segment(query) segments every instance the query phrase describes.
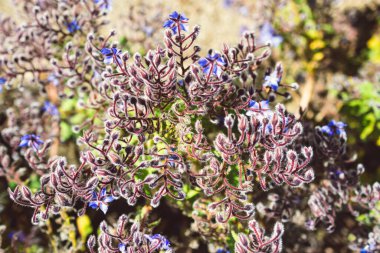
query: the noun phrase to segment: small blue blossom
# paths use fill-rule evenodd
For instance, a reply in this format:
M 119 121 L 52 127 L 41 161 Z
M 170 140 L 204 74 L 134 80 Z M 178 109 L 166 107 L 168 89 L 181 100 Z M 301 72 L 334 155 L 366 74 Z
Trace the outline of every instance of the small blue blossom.
M 154 30 L 154 28 L 150 26 L 144 26 L 142 29 L 146 35 L 148 37 L 152 37 Z
M 270 88 L 277 92 L 278 88 L 278 87 L 281 81 L 281 75 L 280 78 L 276 72 L 274 72 L 269 75 L 265 76 L 264 81 L 263 87 L 268 88 Z
M 40 145 L 41 145 L 44 143 L 40 138 L 40 136 L 33 134 L 27 134 L 21 137 L 21 141 L 19 145 L 19 147 L 31 147 L 36 150 L 38 150 Z
M 42 110 L 50 115 L 54 116 L 58 116 L 59 114 L 59 112 L 56 106 L 50 102 L 49 101 L 45 101 L 44 105 L 42 109 Z
M 121 253 L 125 253 L 126 251 L 126 244 L 123 243 L 119 243 L 118 246 L 118 248 Z
M 203 69 L 203 73 L 208 74 L 211 72 L 215 75 L 219 77 L 220 77 L 222 71 L 222 67 L 224 67 L 226 63 L 222 56 L 218 53 L 210 53 L 212 54 L 208 54 L 208 56 L 199 60 L 198 63 L 202 68 Z
M 258 102 L 251 100 L 248 105 L 248 107 L 252 110 L 248 110 L 246 113 L 247 116 L 254 116 L 260 120 L 264 120 L 262 119 L 265 118 L 269 119 L 269 123 L 267 124 L 266 125 L 265 130 L 265 134 L 269 134 L 271 133 L 273 128 L 271 123 L 270 123 L 274 113 L 273 112 L 269 107 L 269 101 L 265 100 Z
M 94 0 L 94 3 L 97 5 L 99 5 L 100 9 L 104 10 L 109 11 L 112 9 L 111 4 L 111 0 Z
M 12 232 L 8 233 L 8 238 L 12 240 L 12 241 L 14 240 L 20 242 L 25 242 L 26 238 L 26 237 L 23 231 L 10 231 Z
M 268 110 L 269 108 L 269 100 L 264 100 L 260 102 L 257 102 L 253 100 L 251 100 L 248 105 L 249 108 L 260 111 L 261 110 Z
M 121 56 L 122 52 L 122 51 L 116 48 L 103 48 L 102 50 L 101 48 L 101 53 L 104 57 L 104 63 L 106 64 L 117 63 L 122 64 Z
M 260 31 L 259 42 L 263 44 L 270 42 L 274 47 L 278 47 L 282 42 L 283 40 L 282 36 L 278 35 L 275 31 L 272 25 L 268 22 L 267 22 L 263 24 Z
M 111 195 L 106 196 L 106 188 L 102 188 L 99 194 L 97 192 L 93 192 L 93 195 L 91 200 L 89 203 L 89 207 L 92 207 L 90 208 L 95 209 L 100 208 L 105 215 L 108 209 L 108 203 L 109 203 L 115 200 L 115 198 Z
M 169 166 L 174 167 L 175 167 L 175 162 L 173 162 L 178 160 L 178 156 L 174 155 L 169 155 L 168 159 L 169 163 L 168 161 Z
M 56 75 L 52 74 L 50 74 L 47 79 L 49 83 L 54 84 L 52 85 L 57 86 L 59 85 L 59 81 Z
M 234 0 L 223 0 L 223 6 L 226 8 L 228 8 L 232 6 L 234 2 Z
M 155 242 L 153 241 L 158 240 L 160 241 L 159 248 L 159 249 L 164 250 L 168 252 L 171 252 L 171 248 L 170 241 L 168 240 L 163 236 L 159 234 L 155 234 L 151 236 L 149 235 L 145 235 L 145 237 L 151 242 Z
M 187 24 L 189 19 L 183 14 L 180 14 L 176 11 L 173 12 L 173 13 L 169 15 L 169 19 L 166 21 L 165 22 L 163 26 L 165 28 L 169 28 L 174 32 L 172 33 L 176 34 L 179 32 L 178 29 L 179 26 L 180 30 L 187 31 Z
M 66 23 L 66 26 L 67 28 L 70 33 L 74 33 L 76 31 L 80 30 L 81 28 L 78 23 L 78 21 L 74 19 L 74 20 L 68 23 Z
M 341 122 L 336 122 L 335 120 L 331 120 L 328 124 L 329 125 L 322 126 L 321 130 L 322 132 L 328 134 L 326 135 L 332 136 L 336 134 L 340 136 L 345 136 L 346 134 L 345 129 L 343 129 L 347 126 L 345 123 Z
M 0 77 L 0 92 L 2 92 L 4 84 L 5 84 L 7 80 L 3 77 Z
M 230 253 L 230 251 L 225 249 L 219 249 L 215 252 L 218 253 Z

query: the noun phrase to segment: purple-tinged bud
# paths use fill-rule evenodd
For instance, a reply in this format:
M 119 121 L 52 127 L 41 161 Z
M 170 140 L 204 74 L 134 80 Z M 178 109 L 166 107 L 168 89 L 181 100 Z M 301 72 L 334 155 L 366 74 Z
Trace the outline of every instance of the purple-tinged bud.
M 303 127 L 301 123 L 299 122 L 298 122 L 294 125 L 294 129 L 297 134 L 301 134 L 303 131 Z
M 140 64 L 142 59 L 140 54 L 139 53 L 135 53 L 134 56 L 134 60 L 136 64 Z
M 356 170 L 358 175 L 360 175 L 364 173 L 365 172 L 365 168 L 364 168 L 363 164 L 359 163 L 361 164 L 358 164 Z
M 125 52 L 122 56 L 122 59 L 125 63 L 125 61 L 129 61 L 127 60 L 131 57 L 130 56 L 129 52 Z
M 246 237 L 247 236 L 241 233 L 239 233 L 238 237 L 239 241 L 243 246 L 247 247 L 248 245 L 248 238 Z
M 230 114 L 226 116 L 225 121 L 225 123 L 224 121 L 226 127 L 228 128 L 232 128 L 232 127 L 234 123 L 234 115 Z

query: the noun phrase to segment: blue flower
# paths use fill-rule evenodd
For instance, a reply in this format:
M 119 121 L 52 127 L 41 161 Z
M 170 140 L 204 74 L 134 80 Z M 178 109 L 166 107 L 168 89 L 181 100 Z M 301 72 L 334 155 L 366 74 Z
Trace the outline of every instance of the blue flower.
M 282 36 L 278 35 L 275 31 L 272 25 L 268 22 L 267 22 L 263 24 L 260 31 L 259 42 L 263 44 L 266 43 L 270 42 L 274 47 L 278 47 L 282 42 L 283 40 Z
M 223 2 L 223 6 L 226 8 L 231 7 L 233 5 L 234 1 L 235 0 L 224 0 Z
M 101 9 L 109 11 L 112 9 L 111 6 L 111 0 L 94 0 L 94 2 L 97 6 L 98 4 L 100 8 Z
M 263 87 L 268 88 L 270 88 L 274 90 L 275 91 L 277 91 L 279 84 L 281 80 L 281 76 L 279 77 L 276 72 L 274 72 L 269 75 L 265 76 L 264 81 Z
M 122 243 L 119 243 L 118 246 L 119 251 L 123 253 L 127 252 L 126 251 L 126 244 Z
M 175 167 L 175 162 L 173 161 L 177 161 L 179 159 L 178 156 L 174 155 L 170 155 L 169 154 L 168 159 L 169 163 L 168 161 L 169 166 L 174 167 Z
M 26 237 L 23 231 L 10 231 L 12 232 L 8 233 L 8 238 L 12 240 L 14 240 L 20 242 L 25 242 L 26 238 Z
M 150 26 L 144 26 L 142 29 L 146 35 L 148 37 L 152 37 L 154 30 L 154 28 Z
M 52 74 L 50 74 L 47 79 L 49 82 L 50 83 L 54 85 L 54 86 L 58 86 L 59 85 L 59 81 L 56 75 Z
M 2 92 L 4 84 L 5 84 L 7 80 L 3 77 L 0 77 L 0 92 Z
M 69 32 L 72 33 L 81 29 L 79 25 L 77 20 L 74 19 L 74 20 L 68 23 L 66 23 L 66 26 Z
M 331 120 L 328 124 L 329 125 L 322 126 L 321 130 L 322 132 L 328 134 L 326 135 L 332 136 L 336 134 L 340 136 L 345 136 L 346 134 L 345 129 L 343 129 L 347 126 L 345 123 L 341 122 L 336 122 L 335 120 Z
M 226 63 L 222 56 L 218 53 L 210 53 L 212 54 L 208 54 L 208 56 L 199 60 L 198 63 L 202 68 L 203 69 L 203 73 L 208 74 L 211 72 L 215 75 L 219 77 L 220 77 L 222 71 L 222 67 L 224 67 Z
M 249 108 L 259 111 L 264 110 L 268 110 L 269 108 L 269 100 L 264 100 L 260 102 L 257 102 L 253 100 L 251 100 L 248 105 Z
M 155 241 L 153 240 L 160 240 L 159 249 L 167 251 L 171 251 L 171 248 L 170 241 L 168 240 L 163 236 L 159 234 L 155 234 L 151 236 L 149 235 L 145 235 L 146 238 L 151 242 Z
M 186 31 L 187 31 L 187 24 L 189 19 L 184 15 L 182 14 L 180 14 L 176 11 L 173 12 L 173 13 L 169 15 L 169 19 L 166 21 L 165 22 L 163 26 L 165 28 L 169 28 L 174 32 L 172 33 L 176 34 L 180 31 L 178 31 L 178 26 L 181 30 Z
M 111 195 L 106 195 L 106 187 L 102 188 L 99 194 L 95 192 L 93 192 L 93 195 L 91 200 L 89 203 L 89 207 L 92 207 L 90 208 L 95 209 L 100 208 L 105 215 L 108 209 L 108 203 L 112 202 L 115 198 Z
M 230 253 L 230 251 L 225 249 L 219 249 L 215 252 L 218 253 Z
M 36 150 L 38 150 L 40 145 L 41 145 L 44 143 L 40 138 L 40 136 L 33 134 L 27 134 L 21 137 L 21 141 L 19 145 L 19 147 L 31 147 Z
M 102 50 L 101 48 L 101 53 L 104 57 L 104 63 L 107 64 L 111 64 L 112 62 L 122 64 L 121 56 L 122 52 L 122 51 L 116 48 L 103 48 Z
M 58 116 L 59 114 L 59 112 L 56 106 L 50 102 L 49 101 L 45 101 L 44 105 L 42 109 L 45 112 L 53 116 Z

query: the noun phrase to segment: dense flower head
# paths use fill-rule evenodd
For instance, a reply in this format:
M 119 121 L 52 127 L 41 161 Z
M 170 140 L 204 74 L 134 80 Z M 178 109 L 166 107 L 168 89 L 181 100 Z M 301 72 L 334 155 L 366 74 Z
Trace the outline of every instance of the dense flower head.
M 104 57 L 104 58 L 103 62 L 106 64 L 112 64 L 110 63 L 121 64 L 122 62 L 121 57 L 122 51 L 119 49 L 113 47 L 111 48 L 105 48 L 101 49 L 101 53 Z
M 73 33 L 81 29 L 81 28 L 77 20 L 74 19 L 73 21 L 66 23 L 66 26 L 69 32 L 72 33 Z
M 89 203 L 89 207 L 92 207 L 90 208 L 95 209 L 100 208 L 103 213 L 104 213 L 105 215 L 108 210 L 108 203 L 109 203 L 115 200 L 115 198 L 111 195 L 107 195 L 106 192 L 106 188 L 102 188 L 100 192 L 101 193 L 93 192 L 93 193 L 91 201 Z
M 174 34 L 176 34 L 180 32 L 180 30 L 185 31 L 187 31 L 187 24 L 189 19 L 183 14 L 181 14 L 176 11 L 173 12 L 173 13 L 169 15 L 169 19 L 165 21 L 164 26 L 162 27 L 171 29 Z
M 318 170 L 315 178 L 311 165 L 314 146 L 322 143 L 312 138 L 318 134 L 329 149 L 335 149 L 335 142 L 343 143 L 342 138 L 329 138 L 335 135 L 345 135 L 346 123 L 333 121 L 315 131 L 304 131 L 300 119 L 288 112 L 283 104 L 275 105 L 279 87 L 292 87 L 281 83 L 282 67 L 278 64 L 273 72 L 269 69 L 264 73 L 260 73 L 260 65 L 271 55 L 267 45 L 256 46 L 254 33 L 246 33 L 236 47 L 225 44 L 220 53 L 212 50 L 203 58 L 199 57 L 200 48 L 195 41 L 199 32 L 199 26 L 188 37 L 180 33 L 187 30 L 187 17 L 174 11 L 165 23 L 164 48 L 157 46 L 156 50 L 144 47 L 145 56 L 136 53 L 133 60 L 109 41 L 114 34 L 96 39 L 97 29 L 88 38 L 87 45 L 71 45 L 54 64 L 53 71 L 40 71 L 44 84 L 56 82 L 63 86 L 49 88 L 68 94 L 66 83 L 74 89 L 70 99 L 82 106 L 66 108 L 64 98 L 58 102 L 64 123 L 79 122 L 73 129 L 82 129 L 68 137 L 70 146 L 76 145 L 76 164 L 67 164 L 70 159 L 52 157 L 57 150 L 49 150 L 50 140 L 38 150 L 44 142 L 35 134 L 24 135 L 18 144 L 18 134 L 12 135 L 13 128 L 22 133 L 45 133 L 44 136 L 65 136 L 64 128 L 57 134 L 50 130 L 54 127 L 48 115 L 60 115 L 57 106 L 47 100 L 42 107 L 38 102 L 32 103 L 27 113 L 8 110 L 5 121 L 11 126 L 1 133 L 5 142 L 15 143 L 15 155 L 8 159 L 8 147 L 0 147 L 0 174 L 10 160 L 23 156 L 22 162 L 41 174 L 40 189 L 33 191 L 23 184 L 9 191 L 13 200 L 19 204 L 34 208 L 33 222 L 54 218 L 62 208 L 68 207 L 82 215 L 91 208 L 107 213 L 110 203 L 120 197 L 126 205 L 133 206 L 137 215 L 129 229 L 124 225 L 132 221 L 130 215 L 121 217 L 116 224 L 100 223 L 98 237 L 92 236 L 88 244 L 90 252 L 172 252 L 172 246 L 182 252 L 188 243 L 178 236 L 166 237 L 160 234 L 149 235 L 156 225 L 149 213 L 165 198 L 169 199 L 162 204 L 178 205 L 184 215 L 194 215 L 194 225 L 190 227 L 205 236 L 212 252 L 229 253 L 234 250 L 228 241 L 235 242 L 235 252 L 281 252 L 284 226 L 276 218 L 292 222 L 298 218 L 291 214 L 302 207 L 306 214 L 313 212 L 318 220 L 326 210 L 334 212 L 335 205 L 320 205 L 326 198 L 318 193 L 309 204 L 302 194 L 321 187 L 318 181 L 327 170 Z M 87 33 L 91 22 L 79 19 L 67 24 L 70 33 L 76 32 L 84 24 L 81 32 L 72 37 L 72 41 Z M 326 180 L 334 179 L 339 184 L 348 177 L 343 166 L 333 164 L 330 171 L 336 173 Z M 94 0 L 88 5 L 96 14 L 99 9 L 109 7 L 109 0 Z M 272 234 L 264 231 L 266 217 L 275 223 Z M 367 244 L 360 243 L 361 252 L 372 252 Z M 23 114 L 30 114 L 34 125 L 22 119 Z M 41 99 L 57 100 L 47 91 Z M 63 22 L 61 38 L 67 38 L 66 26 Z M 172 215 L 165 208 L 153 214 Z M 152 30 L 140 29 L 148 35 L 156 28 L 148 25 Z M 266 28 L 272 36 L 276 36 L 271 26 Z M 10 83 L 14 83 L 12 75 L 5 73 Z M 256 185 L 271 193 L 257 191 Z M 0 88 L 7 80 L 0 77 Z M 316 161 L 325 159 L 318 152 Z M 265 201 L 266 194 L 271 200 L 269 206 Z M 41 126 L 34 116 L 48 126 Z M 315 179 L 313 187 L 305 185 Z M 294 191 L 290 188 L 301 187 L 301 191 Z M 88 224 L 97 228 L 97 221 Z M 270 196 L 274 191 L 278 193 L 278 197 Z M 306 142 L 301 134 L 311 139 Z M 87 55 L 81 59 L 81 50 Z M 230 233 L 237 231 L 232 239 Z M 114 217 L 105 217 L 110 221 Z
M 201 58 L 198 62 L 198 63 L 201 67 L 204 74 L 205 73 L 207 75 L 211 74 L 211 73 L 219 77 L 221 77 L 220 76 L 222 72 L 222 67 L 224 67 L 226 63 L 223 57 L 219 53 L 215 52 L 210 52 L 205 58 Z
M 58 116 L 59 114 L 58 108 L 53 104 L 49 101 L 45 101 L 45 102 L 43 106 L 42 110 L 50 115 L 54 116 Z
M 27 134 L 21 137 L 21 141 L 19 145 L 19 147 L 31 147 L 36 150 L 38 150 L 41 144 L 42 145 L 44 143 L 41 139 L 40 136 L 33 134 Z
M 341 136 L 345 136 L 346 134 L 345 129 L 344 129 L 347 125 L 343 122 L 336 122 L 335 120 L 331 120 L 328 124 L 329 125 L 322 126 L 321 129 L 322 132 L 325 133 L 330 136 L 336 135 Z

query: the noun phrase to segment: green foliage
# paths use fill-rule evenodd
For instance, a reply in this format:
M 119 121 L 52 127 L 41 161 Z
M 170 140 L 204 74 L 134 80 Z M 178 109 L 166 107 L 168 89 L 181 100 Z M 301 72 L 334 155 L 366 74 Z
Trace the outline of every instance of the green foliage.
M 355 95 L 350 92 L 342 92 L 341 96 L 344 104 L 341 109 L 342 117 L 346 117 L 348 119 L 346 121 L 350 123 L 350 128 L 352 128 L 359 132 L 360 139 L 364 141 L 364 140 L 371 139 L 376 141 L 379 146 L 380 144 L 380 93 L 373 83 L 369 82 L 363 82 L 357 86 L 357 94 Z

